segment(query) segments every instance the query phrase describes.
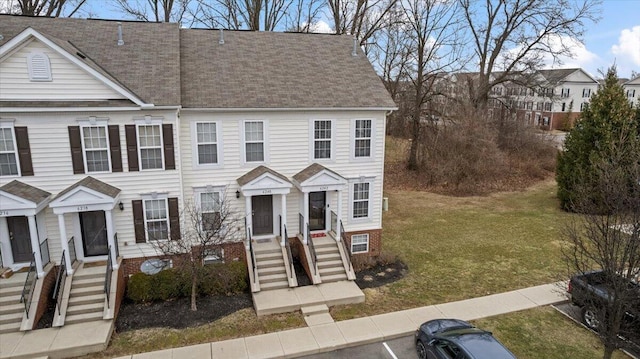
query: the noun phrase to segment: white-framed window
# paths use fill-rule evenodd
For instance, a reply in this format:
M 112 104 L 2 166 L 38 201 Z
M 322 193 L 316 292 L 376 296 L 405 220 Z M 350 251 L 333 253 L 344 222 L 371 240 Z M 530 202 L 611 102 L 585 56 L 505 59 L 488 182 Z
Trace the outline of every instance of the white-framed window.
M 17 150 L 17 146 L 14 129 L 12 123 L 0 123 L 0 176 L 20 176 L 20 165 Z
M 165 240 L 169 239 L 169 223 L 168 202 L 168 198 L 152 198 L 152 199 L 143 199 L 144 222 L 147 236 L 147 240 Z
M 204 231 L 216 231 L 221 225 L 221 203 L 222 199 L 221 192 L 217 191 L 208 191 L 198 193 L 200 206 L 201 222 L 201 229 Z
M 628 89 L 626 92 L 626 96 L 629 98 L 634 98 L 635 96 L 635 89 Z
M 545 102 L 544 106 L 544 110 L 547 111 L 552 111 L 552 103 L 550 102 Z
M 111 172 L 111 162 L 109 144 L 108 132 L 106 124 L 96 124 L 94 125 L 90 124 L 84 125 L 80 125 L 81 139 L 85 170 L 86 173 L 101 172 Z
M 202 166 L 218 166 L 221 162 L 221 151 L 220 130 L 218 122 L 196 122 L 194 125 L 194 132 L 195 144 L 194 148 L 195 156 L 195 164 Z
M 351 184 L 351 194 L 350 192 L 351 206 L 350 217 L 355 220 L 362 219 L 366 219 L 370 218 L 371 212 L 371 205 L 372 189 L 373 185 L 372 181 L 364 180 L 360 180 Z
M 584 111 L 588 106 L 589 104 L 586 102 L 582 102 L 580 106 L 580 111 Z
M 207 248 L 204 250 L 204 254 L 203 263 L 205 265 L 211 264 L 224 263 L 224 249 L 220 247 L 216 247 L 212 248 Z
M 543 107 L 544 103 L 542 102 L 537 102 L 536 105 L 536 110 L 538 111 L 542 111 L 543 109 Z
M 162 133 L 162 128 L 161 123 L 141 123 L 137 125 L 136 123 L 138 140 L 138 149 L 140 161 L 140 170 L 160 169 L 164 169 L 164 157 Z
M 333 120 L 312 120 L 312 136 L 313 140 L 312 147 L 312 159 L 317 160 L 325 160 L 333 158 Z
M 351 159 L 369 159 L 373 157 L 374 119 L 352 119 L 352 134 Z
M 561 97 L 565 98 L 569 97 L 570 93 L 570 89 L 568 88 L 562 88 L 561 93 Z
M 41 52 L 31 52 L 27 57 L 27 64 L 29 75 L 29 80 L 33 82 L 44 81 L 52 81 L 51 66 L 49 57 L 45 54 Z
M 369 251 L 369 234 L 356 234 L 351 236 L 351 253 L 353 254 L 360 253 L 364 253 Z
M 243 146 L 244 157 L 243 159 L 245 163 L 258 162 L 267 162 L 267 149 L 266 142 L 267 134 L 266 121 L 258 120 L 247 120 L 243 122 L 242 130 Z
M 585 98 L 589 98 L 591 95 L 591 89 L 589 88 L 583 88 L 582 97 Z

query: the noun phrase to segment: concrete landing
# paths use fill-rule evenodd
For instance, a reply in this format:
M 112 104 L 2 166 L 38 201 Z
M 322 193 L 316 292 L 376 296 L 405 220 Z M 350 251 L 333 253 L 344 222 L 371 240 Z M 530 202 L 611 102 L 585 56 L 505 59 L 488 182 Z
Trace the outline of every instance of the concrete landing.
M 365 295 L 353 281 L 338 281 L 340 282 L 324 283 L 315 285 L 264 291 L 253 293 L 253 299 L 254 307 L 258 316 L 296 311 L 302 308 L 322 304 L 329 306 L 362 303 L 365 299 Z

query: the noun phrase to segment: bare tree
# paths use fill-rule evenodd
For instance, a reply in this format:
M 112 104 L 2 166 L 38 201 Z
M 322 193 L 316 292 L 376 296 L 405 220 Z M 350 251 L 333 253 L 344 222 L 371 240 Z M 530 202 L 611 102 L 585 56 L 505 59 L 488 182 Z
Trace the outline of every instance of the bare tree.
M 293 0 L 196 0 L 197 6 L 192 14 L 197 21 L 207 27 L 214 28 L 219 27 L 231 29 L 241 29 L 273 31 L 280 23 L 285 16 Z
M 223 243 L 238 239 L 240 225 L 242 217 L 230 207 L 228 202 L 223 198 L 218 197 L 215 193 L 206 193 L 201 196 L 198 204 L 191 202 L 185 203 L 181 216 L 181 223 L 179 234 L 171 233 L 170 240 L 154 240 L 148 241 L 161 256 L 173 259 L 174 267 L 189 276 L 191 280 L 191 311 L 197 311 L 197 301 L 198 287 L 202 280 L 202 269 L 204 265 L 204 259 L 211 253 L 215 253 Z
M 17 3 L 13 9 L 8 9 L 12 12 L 23 15 L 35 16 L 58 17 L 72 17 L 86 2 L 86 0 L 17 0 Z
M 124 13 L 135 18 L 137 20 L 152 22 L 182 22 L 184 16 L 189 6 L 191 0 L 115 0 L 116 6 Z
M 304 33 L 314 32 L 319 16 L 324 5 L 323 0 L 296 0 L 292 2 L 286 15 L 286 26 L 288 31 L 297 32 L 306 32 Z
M 479 74 L 470 88 L 471 101 L 476 109 L 486 107 L 489 97 L 489 93 L 493 86 L 510 80 L 515 72 L 529 72 L 539 69 L 543 64 L 545 56 L 550 57 L 555 61 L 559 61 L 560 56 L 571 56 L 573 40 L 580 40 L 583 36 L 586 23 L 597 21 L 597 10 L 601 0 L 504 0 L 498 1 L 488 0 L 484 2 L 472 0 L 457 0 L 462 9 L 463 19 L 468 29 L 473 52 L 470 56 L 477 65 Z
M 349 34 L 354 36 L 359 40 L 361 45 L 366 45 L 369 39 L 378 31 L 382 28 L 385 23 L 385 18 L 399 0 L 327 0 L 327 4 L 333 24 L 332 24 L 336 34 Z

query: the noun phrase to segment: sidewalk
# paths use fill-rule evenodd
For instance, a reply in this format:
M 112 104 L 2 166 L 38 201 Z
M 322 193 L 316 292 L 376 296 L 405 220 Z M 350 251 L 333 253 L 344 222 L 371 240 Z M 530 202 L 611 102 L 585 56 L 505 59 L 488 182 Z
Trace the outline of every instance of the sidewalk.
M 227 358 L 231 359 L 284 358 L 290 358 L 312 354 L 384 340 L 388 340 L 412 334 L 424 321 L 437 318 L 456 318 L 464 320 L 471 320 L 558 303 L 567 300 L 564 292 L 565 284 L 560 282 L 455 302 L 434 305 L 379 315 L 323 324 L 249 337 L 126 356 L 117 359 L 202 359 Z

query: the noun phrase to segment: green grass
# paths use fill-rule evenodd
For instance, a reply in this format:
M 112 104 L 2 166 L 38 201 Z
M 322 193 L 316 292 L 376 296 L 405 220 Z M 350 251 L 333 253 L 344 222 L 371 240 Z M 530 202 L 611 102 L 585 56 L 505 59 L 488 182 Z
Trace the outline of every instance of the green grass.
M 520 359 L 560 359 L 573 358 L 590 359 L 602 358 L 603 348 L 598 338 L 592 333 L 579 326 L 549 306 L 535 309 L 503 315 L 475 321 L 474 324 L 483 329 L 491 331 L 496 337 Z M 612 358 L 616 359 L 629 358 L 621 352 L 616 352 Z
M 557 281 L 565 277 L 567 273 L 560 252 L 560 233 L 563 225 L 570 215 L 558 209 L 555 182 L 547 181 L 521 192 L 501 193 L 483 197 L 453 197 L 424 192 L 388 190 L 384 195 L 389 197 L 389 210 L 383 216 L 383 251 L 394 253 L 409 266 L 408 274 L 402 280 L 381 288 L 365 291 L 367 298 L 365 304 L 335 308 L 331 314 L 339 320 L 481 296 Z

